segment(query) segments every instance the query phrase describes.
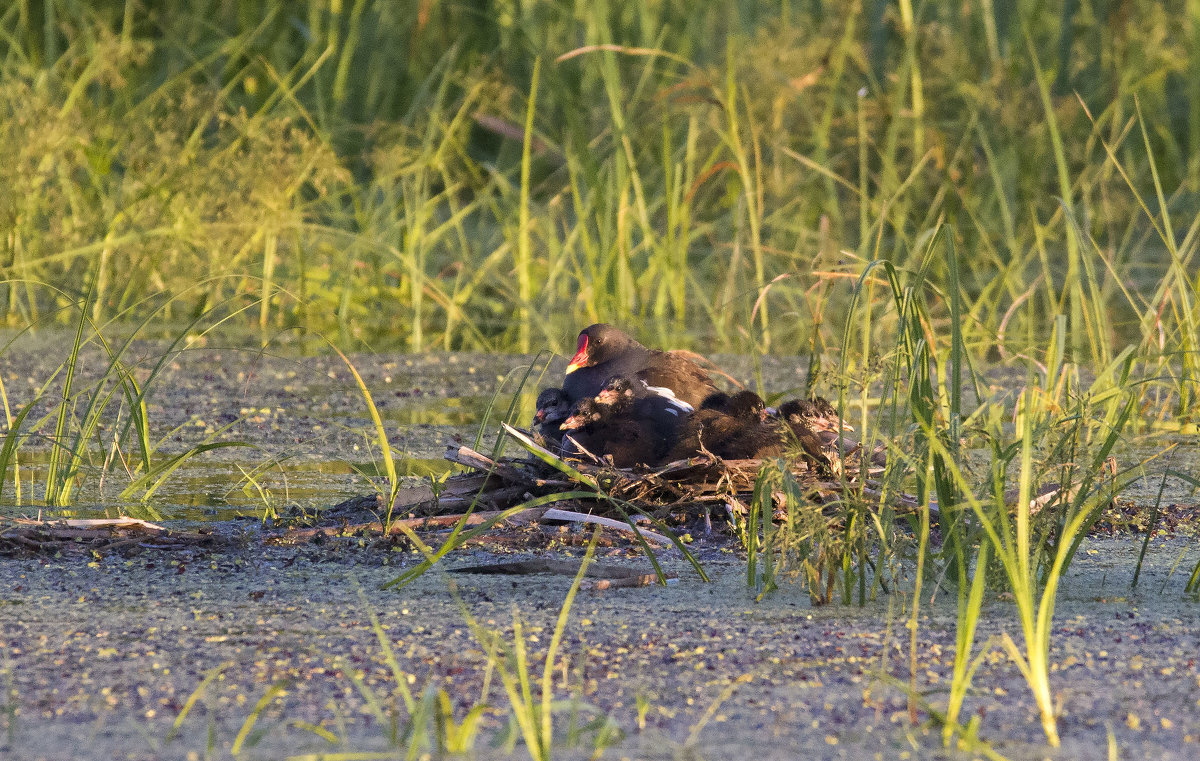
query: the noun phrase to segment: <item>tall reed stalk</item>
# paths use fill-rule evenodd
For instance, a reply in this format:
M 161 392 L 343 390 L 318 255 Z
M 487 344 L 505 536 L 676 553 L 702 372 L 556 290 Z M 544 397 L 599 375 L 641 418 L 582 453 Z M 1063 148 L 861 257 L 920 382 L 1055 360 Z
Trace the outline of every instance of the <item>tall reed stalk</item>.
M 1020 25 L 989 1 L 950 15 L 920 4 L 874 0 L 845 8 L 824 3 L 732 15 L 721 2 L 651 6 L 634 13 L 604 1 L 572 14 L 521 5 L 500 26 L 456 5 L 399 15 L 383 0 L 337 3 L 254 0 L 234 5 L 171 0 L 152 15 L 133 14 L 129 2 L 61 0 L 51 7 L 22 3 L 0 17 L 0 176 L 13 201 L 0 242 L 0 314 L 19 327 L 56 308 L 52 298 L 26 285 L 40 279 L 71 293 L 81 270 L 97 272 L 92 319 L 118 313 L 155 290 L 182 293 L 199 277 L 209 284 L 171 307 L 173 319 L 230 297 L 255 299 L 257 327 L 295 325 L 406 348 L 558 349 L 586 322 L 612 320 L 672 346 L 783 351 L 837 340 L 804 306 L 814 261 L 822 278 L 855 276 L 862 261 L 885 258 L 901 268 L 921 268 L 922 235 L 945 218 L 970 262 L 959 282 L 967 341 L 999 339 L 1002 352 L 1022 353 L 1035 314 L 1064 313 L 1073 351 L 1107 363 L 1113 343 L 1146 341 L 1146 350 L 1184 362 L 1180 388 L 1193 394 L 1194 282 L 1176 277 L 1194 257 L 1198 237 L 1162 224 L 1187 213 L 1195 129 L 1173 117 L 1196 112 L 1196 88 L 1171 84 L 1195 68 L 1195 39 L 1172 34 L 1150 0 L 1134 1 L 1121 31 L 1105 16 L 1052 7 L 1026 9 Z M 1137 56 L 1110 55 L 1070 42 L 1086 37 L 1125 47 L 1160 39 Z M 931 285 L 946 286 L 944 266 L 926 270 Z M 1062 94 L 1067 83 L 1081 92 L 1079 103 Z

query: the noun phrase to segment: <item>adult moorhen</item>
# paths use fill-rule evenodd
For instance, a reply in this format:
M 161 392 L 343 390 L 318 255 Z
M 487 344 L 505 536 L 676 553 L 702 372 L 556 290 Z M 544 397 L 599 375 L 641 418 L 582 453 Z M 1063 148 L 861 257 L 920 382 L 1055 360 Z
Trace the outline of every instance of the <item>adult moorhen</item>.
M 650 386 L 670 389 L 676 398 L 696 408 L 716 390 L 709 375 L 695 363 L 678 354 L 646 348 L 620 329 L 608 324 L 598 323 L 587 327 L 579 333 L 576 352 L 567 367 L 562 389 L 571 403 L 597 395 L 607 381 L 615 376 L 624 376 L 643 381 Z

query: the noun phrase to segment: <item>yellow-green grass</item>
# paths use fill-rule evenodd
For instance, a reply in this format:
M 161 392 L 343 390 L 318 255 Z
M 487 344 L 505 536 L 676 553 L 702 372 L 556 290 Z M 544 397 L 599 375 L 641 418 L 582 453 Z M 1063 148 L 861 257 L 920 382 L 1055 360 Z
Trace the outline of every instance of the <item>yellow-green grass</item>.
M 1129 342 L 1183 380 L 1179 409 L 1187 409 L 1195 373 L 1197 204 L 1200 169 L 1200 22 L 1194 2 L 1172 11 L 1147 0 L 1122 9 L 1121 19 L 1065 14 L 1055 6 L 1006 10 L 986 0 L 950 12 L 931 4 L 724 3 L 624 5 L 534 3 L 477 14 L 465 6 L 354 2 L 131 3 L 14 3 L 0 17 L 0 184 L 4 191 L 0 315 L 18 327 L 83 295 L 82 283 L 94 282 L 93 320 L 124 313 L 149 293 L 175 294 L 167 315 L 182 320 L 207 305 L 234 297 L 256 306 L 241 319 L 264 328 L 298 325 L 384 347 L 566 350 L 579 326 L 601 319 L 626 325 L 649 341 L 679 346 L 804 354 L 833 345 L 847 290 L 835 287 L 876 258 L 915 271 L 948 297 L 946 262 L 922 260 L 927 238 L 945 222 L 965 264 L 957 285 L 964 344 L 992 357 L 1023 353 L 1049 339 L 1049 315 L 1065 314 L 1069 357 L 1103 363 Z M 948 301 L 930 303 L 931 319 L 948 320 Z M 896 325 L 881 319 L 871 330 L 883 340 Z M 54 284 L 64 295 L 33 288 L 35 281 Z
M 1200 5 L 1138 0 L 1094 17 L 1061 5 L 998 4 L 810 3 L 485 4 L 486 14 L 455 4 L 224 2 L 17 2 L 0 14 L 0 315 L 17 330 L 55 319 L 77 327 L 77 340 L 52 384 L 64 402 L 41 422 L 3 396 L 7 434 L 0 452 L 0 479 L 18 474 L 19 437 L 36 428 L 54 446 L 45 499 L 63 503 L 97 418 L 120 406 L 130 424 L 124 446 L 153 469 L 140 386 L 124 369 L 116 346 L 102 386 L 77 394 L 72 373 L 80 344 L 113 320 L 181 326 L 218 303 L 237 320 L 269 331 L 296 326 L 376 347 L 566 351 L 579 327 L 599 319 L 619 323 L 654 345 L 795 355 L 810 366 L 809 385 L 833 396 L 866 445 L 885 441 L 895 463 L 876 494 L 848 494 L 841 537 L 814 533 L 800 520 L 774 526 L 766 501 L 778 489 L 795 512 L 804 506 L 782 472 L 764 471 L 754 515 L 739 528 L 750 558 L 747 578 L 765 594 L 789 568 L 813 583 L 835 567 L 844 601 L 863 600 L 888 584 L 908 583 L 914 675 L 919 607 L 932 586 L 955 585 L 961 620 L 950 698 L 942 718 L 947 743 L 983 730 L 958 724 L 975 663 L 974 638 L 984 587 L 1013 593 L 1020 636 L 1004 643 L 1030 684 L 1049 742 L 1057 740 L 1046 660 L 1057 585 L 1105 494 L 1100 471 L 1118 436 L 1155 420 L 1195 426 L 1200 324 Z M 938 507 L 942 545 L 931 543 L 932 511 L 918 511 L 908 543 L 885 505 L 899 487 Z M 1030 515 L 1028 498 L 1051 469 L 1081 489 L 1043 520 Z M 1028 372 L 1019 400 L 986 392 L 978 371 L 1001 361 Z M 530 708 L 529 749 L 543 755 L 547 712 Z M 392 496 L 398 487 L 385 432 L 372 416 Z M 419 573 L 469 534 L 458 531 L 411 573 Z M 967 454 L 972 447 L 989 451 L 983 484 Z M 915 580 L 885 574 L 914 558 Z M 1003 497 L 1010 482 L 1019 487 L 1016 513 Z

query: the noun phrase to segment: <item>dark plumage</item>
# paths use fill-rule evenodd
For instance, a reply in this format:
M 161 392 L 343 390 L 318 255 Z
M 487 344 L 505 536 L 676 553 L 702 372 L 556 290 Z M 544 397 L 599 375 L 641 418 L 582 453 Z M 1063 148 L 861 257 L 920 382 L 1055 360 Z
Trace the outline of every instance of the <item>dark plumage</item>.
M 594 397 L 581 400 L 572 407 L 571 414 L 561 425 L 564 436 L 564 452 L 571 454 L 570 439 L 593 455 L 611 457 L 615 466 L 624 468 L 657 463 L 665 452 L 667 444 L 665 436 L 659 432 L 648 418 L 631 416 L 632 400 L 622 398 L 614 404 L 605 403 Z
M 599 403 L 609 405 L 612 415 L 623 415 L 647 420 L 656 432 L 669 442 L 677 438 L 681 426 L 693 411 L 692 406 L 675 398 L 667 389 L 649 387 L 644 381 L 624 376 L 616 376 L 608 380 L 594 399 Z M 665 454 L 665 447 L 659 456 Z
M 571 406 L 561 388 L 548 388 L 540 391 L 536 401 L 536 410 L 534 418 L 534 426 L 542 436 L 545 442 L 556 448 L 561 440 L 562 434 L 559 425 L 568 418 Z
M 761 423 L 767 421 L 767 414 L 765 402 L 758 394 L 750 391 L 741 391 L 731 396 L 723 393 L 718 393 L 710 396 L 703 403 L 703 408 L 718 410 L 748 423 L 756 421 Z
M 800 446 L 803 458 L 809 463 L 810 467 L 828 471 L 838 458 L 836 441 L 838 434 L 829 430 L 821 420 L 813 415 L 814 409 L 809 400 L 793 400 L 780 405 L 778 413 L 784 429 Z
M 790 424 L 802 424 L 811 430 L 822 431 L 841 431 L 847 428 L 830 402 L 821 397 L 815 397 L 811 399 L 799 399 L 786 402 L 779 407 L 779 416 Z
M 753 392 L 745 391 L 732 396 L 718 395 L 707 400 L 704 407 L 689 417 L 682 426 L 678 438 L 668 454 L 668 460 L 684 459 L 705 450 L 723 459 L 756 459 L 781 455 L 784 451 L 784 438 L 777 424 L 764 422 L 765 402 Z
M 792 400 L 779 407 L 779 417 L 802 448 L 805 458 L 816 467 L 834 472 L 845 469 L 845 460 L 853 458 L 855 463 L 861 455 L 861 444 L 843 433 L 851 429 L 841 419 L 831 404 L 820 396 L 810 400 Z M 886 449 L 878 447 L 872 452 L 870 461 L 873 468 L 880 468 L 886 466 Z
M 576 352 L 567 368 L 562 388 L 571 403 L 597 395 L 607 381 L 615 376 L 623 376 L 643 381 L 650 386 L 670 389 L 678 399 L 696 408 L 716 389 L 707 373 L 693 362 L 677 354 L 647 348 L 616 327 L 601 322 L 585 328 L 579 335 Z

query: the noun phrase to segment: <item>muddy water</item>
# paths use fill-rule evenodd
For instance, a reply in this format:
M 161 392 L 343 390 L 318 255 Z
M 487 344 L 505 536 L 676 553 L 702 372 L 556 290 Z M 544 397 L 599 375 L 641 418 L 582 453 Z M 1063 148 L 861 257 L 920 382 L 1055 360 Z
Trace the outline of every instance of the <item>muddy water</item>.
M 119 496 L 131 481 L 121 461 L 132 463 L 136 453 L 112 448 L 114 429 L 126 424 L 111 403 L 85 456 L 71 508 L 58 511 L 40 508 L 42 516 L 101 517 L 125 514 L 158 520 L 211 521 L 277 515 L 286 510 L 312 511 L 373 490 L 382 466 L 367 403 L 345 364 L 335 356 L 303 356 L 292 346 L 268 353 L 256 348 L 204 346 L 171 355 L 147 386 L 151 438 L 160 461 L 212 440 L 248 445 L 214 450 L 191 458 L 144 503 L 136 493 L 123 500 Z M 416 477 L 447 472 L 451 467 L 441 457 L 447 442 L 457 439 L 473 443 L 484 429 L 483 441 L 490 446 L 499 421 L 516 398 L 515 420 L 529 421 L 537 389 L 561 378 L 564 361 L 509 355 L 427 353 L 420 355 L 351 355 L 387 428 L 400 473 Z M 54 334 L 21 338 L 0 356 L 0 372 L 11 411 L 15 411 L 34 398 L 69 351 L 70 337 Z M 44 433 L 22 439 L 19 498 L 12 478 L 0 498 L 1 515 L 38 513 L 50 451 Z M 1195 476 L 1200 460 L 1195 438 L 1166 432 L 1125 450 L 1123 466 L 1156 456 L 1168 442 L 1181 445 L 1147 471 L 1160 472 L 1169 467 Z M 799 393 L 808 372 L 807 363 L 798 357 L 766 357 L 760 366 L 765 388 L 778 397 Z M 169 346 L 150 341 L 136 343 L 124 359 L 145 382 Z M 93 348 L 83 353 L 74 387 L 82 390 L 102 374 L 109 361 Z M 734 377 L 751 384 L 755 372 L 748 357 L 717 356 L 715 361 Z M 1165 500 L 1188 499 L 1187 483 L 1174 478 L 1165 485 Z M 1021 380 L 997 370 L 992 387 L 1001 388 Z M 1158 482 L 1136 485 L 1151 500 L 1157 498 Z M 45 401 L 26 421 L 25 429 L 51 406 Z
M 399 592 L 378 589 L 413 559 L 344 543 L 302 548 L 254 547 L 238 551 L 82 559 L 75 557 L 0 559 L 0 679 L 6 695 L 0 715 L 0 757 L 18 759 L 226 759 L 257 703 L 270 691 L 242 759 L 282 759 L 298 753 L 343 753 L 387 750 L 389 726 L 376 718 L 354 677 L 377 695 L 387 716 L 397 703 L 394 681 L 368 617 L 374 611 L 415 693 L 431 685 L 447 690 L 459 718 L 484 695 L 485 650 L 466 625 L 463 612 L 511 637 L 513 610 L 519 610 L 536 674 L 570 579 L 429 574 Z M 674 587 L 582 592 L 574 607 L 553 681 L 557 696 L 576 698 L 611 718 L 626 737 L 604 757 L 638 759 L 742 759 L 812 759 L 977 758 L 979 754 L 941 750 L 937 728 L 910 722 L 905 684 L 935 709 L 944 706 L 954 647 L 954 596 L 950 590 L 924 600 L 916 631 L 914 672 L 902 595 L 885 596 L 867 605 L 812 608 L 798 586 L 788 585 L 759 603 L 745 583 L 743 562 L 712 558 L 707 585 L 678 563 L 667 561 L 681 579 Z M 1090 540 L 1064 583 L 1052 634 L 1052 686 L 1061 704 L 1062 751 L 1045 749 L 1027 686 L 994 637 L 1006 633 L 1021 642 L 1011 603 L 988 594 L 977 649 L 986 652 L 964 712 L 980 719 L 979 733 L 1011 759 L 1200 758 L 1200 604 L 1181 593 L 1196 548 L 1179 541 L 1154 543 L 1138 589 L 1128 586 L 1138 547 L 1125 539 Z M 477 759 L 509 757 L 488 743 L 502 732 L 508 701 L 493 674 Z M 490 558 L 478 552 L 451 560 L 448 567 Z M 606 561 L 636 563 L 623 550 L 606 552 Z M 587 758 L 586 748 L 556 752 L 556 758 Z M 193 707 L 172 731 L 192 695 Z
M 88 449 L 71 508 L 60 511 L 41 509 L 43 517 L 100 517 L 125 514 L 162 520 L 208 521 L 268 515 L 286 508 L 313 510 L 373 490 L 372 478 L 383 470 L 366 401 L 345 363 L 336 357 L 268 354 L 252 348 L 217 348 L 209 346 L 173 354 L 147 385 L 151 439 L 161 460 L 212 440 L 248 445 L 214 450 L 191 458 L 146 502 L 119 499 L 131 480 L 120 461 L 131 461 L 136 453 L 112 449 L 114 430 L 127 422 L 117 418 L 115 401 L 97 429 L 98 442 Z M 564 360 L 538 361 L 526 379 L 533 356 L 428 353 L 420 355 L 352 355 L 350 359 L 363 378 L 385 424 L 401 475 L 425 476 L 450 470 L 441 453 L 452 439 L 474 442 L 482 427 L 487 446 L 516 396 L 516 421 L 530 420 L 537 389 L 561 377 Z M 12 411 L 32 400 L 69 351 L 69 338 L 24 338 L 4 353 L 0 371 Z M 21 440 L 20 500 L 12 480 L 0 498 L 0 515 L 37 512 L 50 453 L 44 434 Z M 769 387 L 781 394 L 801 387 L 803 371 L 795 358 L 768 358 L 763 367 Z M 144 382 L 168 348 L 161 342 L 140 342 L 125 358 Z M 83 389 L 102 375 L 108 363 L 99 351 L 86 350 L 78 366 L 75 389 Z M 735 377 L 750 379 L 753 371 L 745 358 L 720 359 Z M 38 413 L 51 411 L 49 401 L 39 404 Z M 26 430 L 40 414 L 29 415 Z
M 231 548 L 119 557 L 62 556 L 0 559 L 0 758 L 177 759 L 227 757 L 260 698 L 277 688 L 258 716 L 242 758 L 279 759 L 293 754 L 385 750 L 389 727 L 377 721 L 352 673 L 390 708 L 396 687 L 369 620 L 375 612 L 415 692 L 430 684 L 447 689 L 459 718 L 480 697 L 486 672 L 483 649 L 464 622 L 463 611 L 508 633 L 518 608 L 537 664 L 569 582 L 561 577 L 503 578 L 430 574 L 400 592 L 378 588 L 416 560 L 410 555 L 343 539 L 321 545 L 267 548 L 251 541 Z M 717 545 L 704 552 L 713 583 L 705 584 L 678 561 L 668 561 L 681 580 L 675 587 L 585 592 L 575 604 L 555 685 L 559 695 L 578 697 L 612 719 L 626 736 L 606 758 L 791 759 L 975 758 L 979 754 L 941 749 L 936 729 L 910 722 L 905 683 L 936 709 L 944 706 L 954 644 L 954 591 L 924 601 L 917 628 L 914 672 L 904 612 L 912 569 L 894 587 L 901 592 L 865 605 L 812 608 L 800 587 L 791 584 L 759 603 L 745 584 L 745 564 Z M 1089 540 L 1065 582 L 1052 634 L 1053 688 L 1061 702 L 1063 751 L 1046 750 L 1020 672 L 992 641 L 964 710 L 980 719 L 980 734 L 1013 759 L 1200 758 L 1200 605 L 1183 589 L 1200 553 L 1189 540 L 1154 541 L 1138 589 L 1129 588 L 1139 543 L 1128 538 Z M 151 508 L 167 519 L 216 520 L 294 505 L 311 510 L 369 490 L 377 466 L 364 399 L 340 359 L 273 355 L 209 346 L 171 358 L 149 396 L 152 436 L 164 456 L 184 451 L 213 435 L 254 445 L 205 453 L 175 474 L 147 506 L 119 503 L 120 467 L 101 468 L 117 421 L 106 421 L 71 513 L 83 516 Z M 496 391 L 506 408 L 525 357 L 431 354 L 352 357 L 379 407 L 404 468 L 436 470 L 447 439 L 472 440 Z M 11 405 L 19 407 L 55 368 L 52 352 L 9 350 L 0 368 Z M 4 514 L 31 513 L 45 446 L 32 440 L 22 449 L 25 496 L 19 507 L 6 491 Z M 1022 641 L 1010 602 L 989 593 L 978 644 L 1005 633 Z M 805 370 L 794 358 L 766 361 L 767 386 L 773 390 L 799 389 Z M 489 740 L 501 733 L 506 701 L 493 674 L 484 726 Z M 1195 473 L 1196 445 L 1184 439 L 1156 468 Z M 161 357 L 161 345 L 137 345 L 143 374 Z M 81 384 L 99 373 L 105 360 L 92 352 L 80 366 Z M 611 549 L 603 559 L 645 566 L 629 549 Z M 1132 464 L 1162 447 L 1123 450 L 1123 465 Z M 478 549 L 451 559 L 448 566 L 491 559 Z M 519 401 L 521 420 L 529 416 L 535 380 Z M 1140 484 L 1139 501 L 1156 499 L 1158 481 Z M 722 360 L 735 376 L 750 377 L 749 363 Z M 1188 499 L 1187 490 L 1173 480 L 1165 499 Z M 476 758 L 505 756 L 481 739 Z M 559 757 L 587 757 L 587 751 L 566 749 Z
M 133 452 L 112 450 L 113 430 L 126 422 L 116 419 L 116 403 L 102 420 L 97 439 L 83 465 L 74 503 L 66 515 L 87 518 L 117 512 L 149 512 L 162 519 L 214 520 L 255 514 L 292 505 L 307 509 L 332 504 L 351 495 L 371 492 L 371 477 L 383 469 L 366 401 L 345 364 L 338 358 L 273 356 L 246 349 L 193 348 L 171 358 L 147 388 L 151 438 L 162 460 L 208 441 L 238 442 L 247 445 L 210 451 L 188 460 L 144 506 L 120 501 L 119 494 L 131 482 L 119 461 L 136 456 Z M 473 440 L 497 390 L 499 408 L 492 412 L 492 421 L 505 412 L 517 387 L 512 372 L 524 362 L 520 357 L 429 354 L 418 356 L 351 356 L 384 420 L 402 474 L 420 476 L 447 470 L 441 455 L 446 443 L 455 437 Z M 38 388 L 51 376 L 62 353 L 9 349 L 0 368 L 11 407 L 16 410 L 35 396 Z M 20 451 L 23 506 L 37 503 L 50 454 L 43 437 L 25 438 Z M 90 351 L 79 365 L 76 389 L 84 387 L 103 371 L 104 358 Z M 160 358 L 163 346 L 151 343 L 137 346 L 141 359 L 133 358 L 144 379 Z M 0 508 L 6 515 L 30 510 L 18 506 L 14 484 L 10 481 Z M 531 414 L 533 392 L 519 395 L 522 419 Z

